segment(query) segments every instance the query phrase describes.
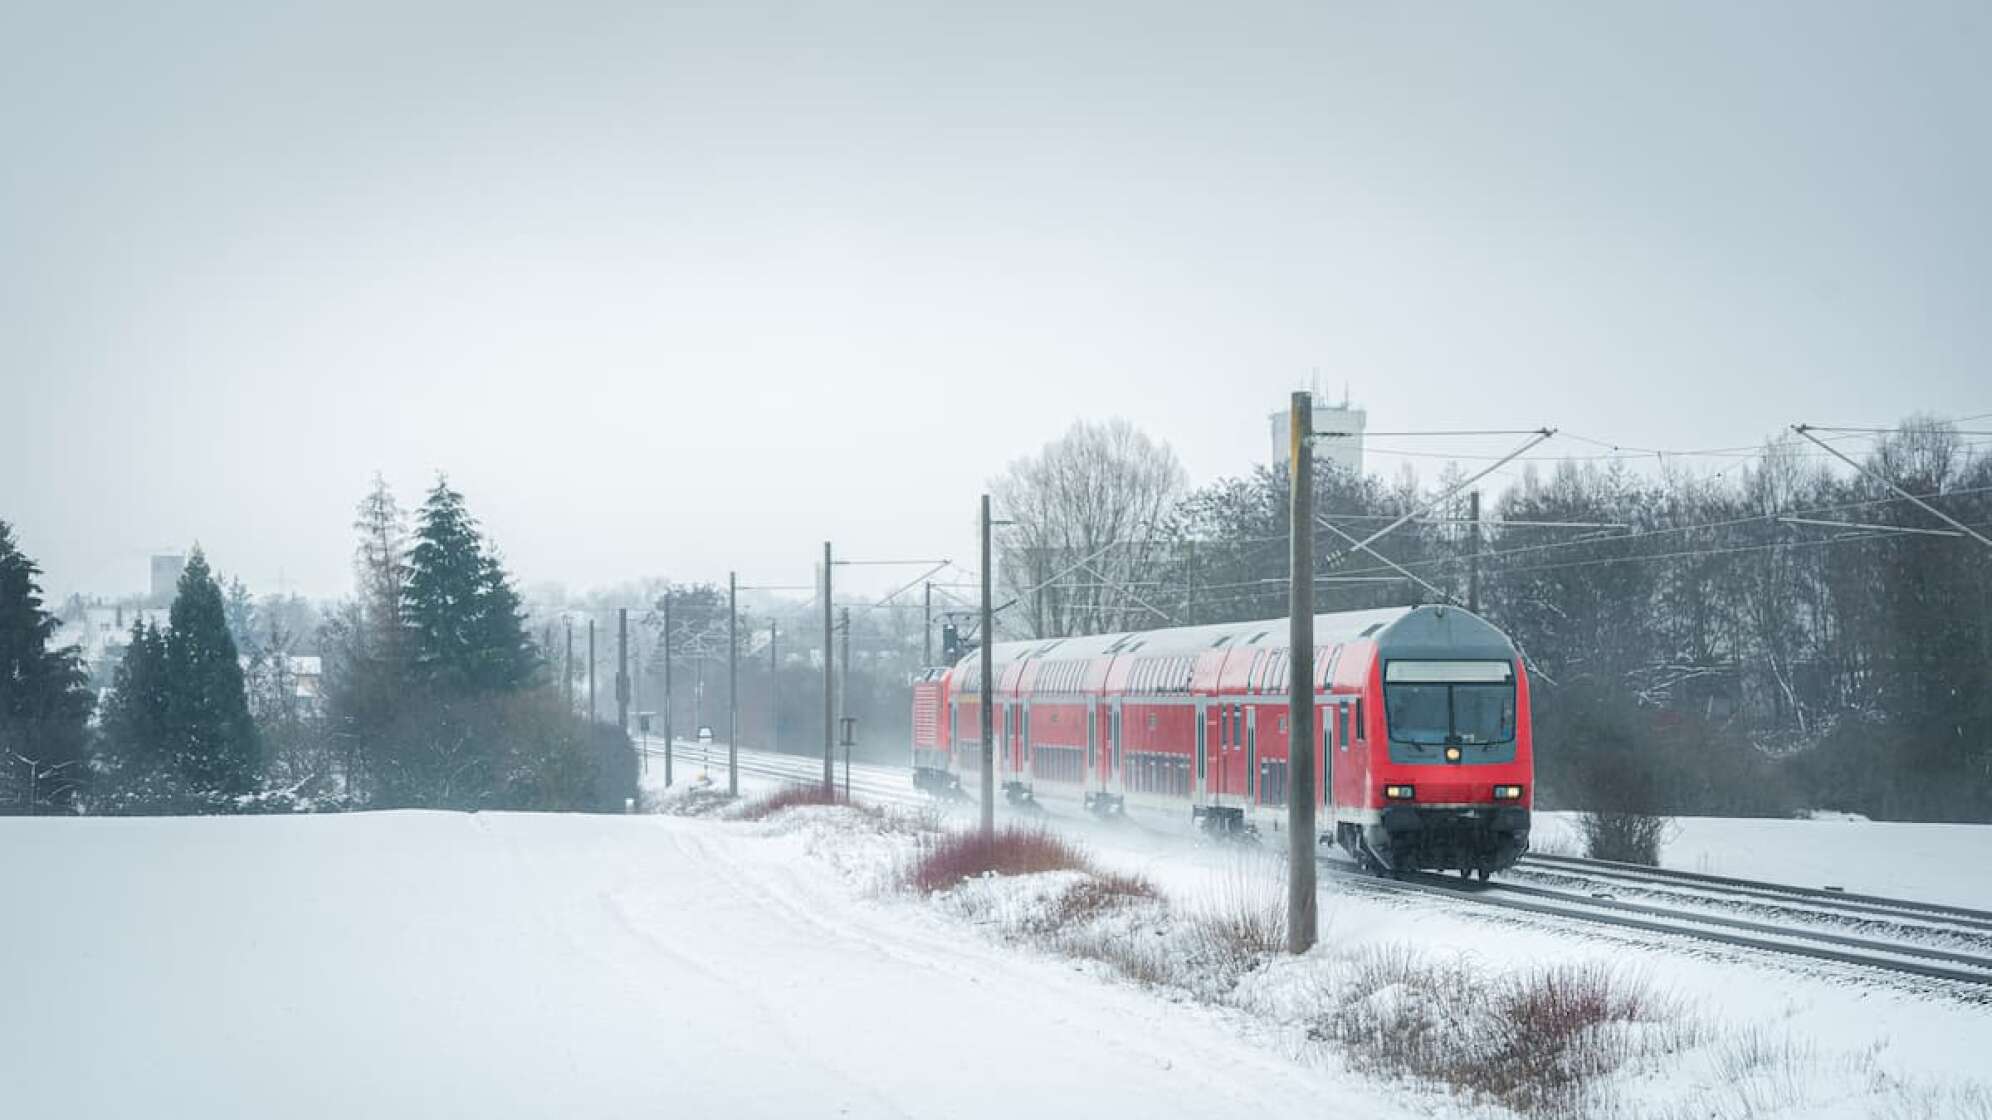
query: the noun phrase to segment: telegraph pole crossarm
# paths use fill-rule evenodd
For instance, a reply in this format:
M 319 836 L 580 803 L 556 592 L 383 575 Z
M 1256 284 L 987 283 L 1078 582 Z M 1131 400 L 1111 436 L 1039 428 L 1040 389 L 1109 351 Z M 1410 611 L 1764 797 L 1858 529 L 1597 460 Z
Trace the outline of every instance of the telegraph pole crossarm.
M 1557 429 L 1543 428 L 1534 432 L 1532 438 L 1506 456 L 1445 491 L 1437 497 L 1392 521 L 1349 547 L 1330 556 L 1324 565 L 1332 567 L 1357 551 L 1367 551 L 1369 546 L 1406 524 L 1418 519 L 1446 503 L 1481 479 L 1490 475 L 1554 435 Z
M 1812 428 L 1808 424 L 1793 425 L 1792 431 L 1839 459 L 1861 474 L 1885 486 L 1900 497 L 1912 503 L 1950 526 L 1991 549 L 1992 541 L 1969 526 L 1946 514 L 1884 476 L 1863 466 L 1850 457 L 1811 434 Z

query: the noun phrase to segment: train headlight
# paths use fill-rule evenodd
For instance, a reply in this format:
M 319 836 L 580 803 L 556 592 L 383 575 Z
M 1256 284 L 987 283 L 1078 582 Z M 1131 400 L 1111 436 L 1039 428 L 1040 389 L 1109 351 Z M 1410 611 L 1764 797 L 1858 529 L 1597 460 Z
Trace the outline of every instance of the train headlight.
M 1444 756 L 1447 762 L 1459 762 L 1462 757 L 1462 750 L 1457 746 L 1448 746 L 1445 750 Z
M 1524 788 L 1520 785 L 1496 785 L 1493 789 L 1493 795 L 1496 800 L 1519 800 L 1522 796 Z
M 1393 785 L 1384 786 L 1384 793 L 1387 800 L 1412 800 L 1415 796 L 1415 788 L 1411 785 Z

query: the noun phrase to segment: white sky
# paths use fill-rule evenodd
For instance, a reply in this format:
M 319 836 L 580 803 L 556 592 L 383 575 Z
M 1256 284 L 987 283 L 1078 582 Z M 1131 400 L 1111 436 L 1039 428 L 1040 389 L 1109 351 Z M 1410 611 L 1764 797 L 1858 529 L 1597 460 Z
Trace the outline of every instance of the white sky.
M 804 583 L 825 537 L 852 556 L 972 556 L 974 503 L 986 479 L 1078 418 L 1123 415 L 1174 445 L 1197 481 L 1245 470 L 1266 453 L 1265 416 L 1312 372 L 1351 391 L 1381 429 L 1552 425 L 1624 444 L 1680 448 L 1750 443 L 1793 421 L 1877 425 L 1916 411 L 1991 412 L 1990 10 L 1979 4 L 974 4 L 7 4 L 0 15 L 0 504 L 55 593 L 141 589 L 147 553 L 202 542 L 221 571 L 321 596 L 347 590 L 351 509 L 378 468 L 412 506 L 439 467 L 464 491 L 521 580 L 582 588 L 641 576 Z

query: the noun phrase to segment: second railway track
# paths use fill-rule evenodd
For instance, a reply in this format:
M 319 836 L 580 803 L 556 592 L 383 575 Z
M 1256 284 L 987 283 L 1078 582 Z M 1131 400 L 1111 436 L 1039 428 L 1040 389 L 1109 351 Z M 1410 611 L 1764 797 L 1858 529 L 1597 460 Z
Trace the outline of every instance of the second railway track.
M 1992 912 L 1923 902 L 1557 856 L 1530 856 L 1519 866 L 1525 871 L 1686 893 L 1696 908 L 1627 901 L 1595 891 L 1573 891 L 1510 881 L 1475 884 L 1423 873 L 1382 879 L 1329 855 L 1322 859 L 1323 872 L 1349 889 L 1389 895 L 1443 897 L 1497 910 L 1663 935 L 1963 985 L 1978 994 L 1992 995 L 1992 954 L 1895 938 L 1885 939 L 1790 923 L 1770 922 L 1711 911 L 1729 899 L 1756 905 L 1801 905 L 1816 913 L 1849 915 L 1864 921 L 1923 921 L 1939 932 L 1992 936 Z M 853 763 L 849 781 L 852 794 L 907 805 L 931 804 L 931 799 L 911 788 L 908 770 L 871 763 Z M 821 780 L 820 759 L 742 750 L 738 759 L 742 773 L 791 782 Z M 680 767 L 688 765 L 700 748 L 677 747 Z M 724 768 L 724 758 L 704 764 L 707 771 Z M 845 785 L 842 761 L 836 767 L 837 784 Z M 651 747 L 651 757 L 662 757 L 663 747 Z

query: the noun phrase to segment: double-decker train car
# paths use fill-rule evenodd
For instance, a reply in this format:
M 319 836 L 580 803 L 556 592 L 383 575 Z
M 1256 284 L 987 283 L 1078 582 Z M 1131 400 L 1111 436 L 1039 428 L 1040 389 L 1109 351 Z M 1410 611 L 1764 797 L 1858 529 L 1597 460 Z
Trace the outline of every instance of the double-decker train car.
M 992 651 L 995 778 L 1011 802 L 1062 794 L 1108 814 L 1142 806 L 1182 811 L 1210 830 L 1230 833 L 1285 827 L 1289 751 L 1287 619 L 997 644 Z M 1511 865 L 1527 848 L 1533 792 L 1528 683 L 1522 660 L 1509 639 L 1484 619 L 1456 607 L 1422 606 L 1324 614 L 1315 618 L 1316 761 L 1322 835 L 1376 870 L 1451 870 L 1484 877 Z M 971 654 L 956 665 L 928 670 L 913 684 L 915 784 L 938 794 L 976 785 L 981 773 L 980 655 Z

